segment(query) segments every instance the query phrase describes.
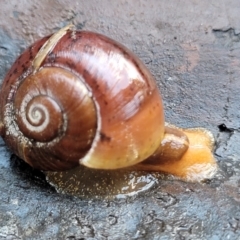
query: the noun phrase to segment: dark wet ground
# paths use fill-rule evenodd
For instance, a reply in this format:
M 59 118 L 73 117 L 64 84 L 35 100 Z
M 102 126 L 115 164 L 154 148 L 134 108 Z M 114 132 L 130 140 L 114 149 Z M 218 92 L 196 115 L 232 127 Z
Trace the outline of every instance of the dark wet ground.
M 212 240 L 223 239 L 240 239 L 240 120 L 240 77 L 240 4 L 239 0 L 223 1 L 192 1 L 188 0 L 178 1 L 119 1 L 113 2 L 105 1 L 68 1 L 31 1 L 26 2 L 12 1 L 2 1 L 0 13 L 0 78 L 2 79 L 16 57 L 24 48 L 35 40 L 71 22 L 75 23 L 79 29 L 93 30 L 107 35 L 121 42 L 135 52 L 149 68 L 157 80 L 164 102 L 167 121 L 182 127 L 205 127 L 212 131 L 216 139 L 215 155 L 220 167 L 219 173 L 213 180 L 202 183 L 188 183 L 163 179 L 153 189 L 134 197 L 110 200 L 77 198 L 60 194 L 45 182 L 43 174 L 33 170 L 10 153 L 1 141 L 0 149 L 0 239 L 208 239 Z

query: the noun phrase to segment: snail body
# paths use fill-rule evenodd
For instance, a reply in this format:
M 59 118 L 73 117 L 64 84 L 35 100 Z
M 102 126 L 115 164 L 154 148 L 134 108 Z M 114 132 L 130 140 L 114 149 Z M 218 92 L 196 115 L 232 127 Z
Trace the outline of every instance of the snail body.
M 186 179 L 188 164 L 188 159 L 192 159 L 189 149 L 199 140 L 197 136 L 201 139 L 202 152 L 196 156 L 204 156 L 204 163 L 216 165 L 211 152 L 213 144 L 212 135 L 204 130 L 186 132 L 173 126 L 165 126 L 162 100 L 154 78 L 143 63 L 131 52 L 125 47 L 113 40 L 100 34 L 86 31 L 75 31 L 72 26 L 67 26 L 51 36 L 46 37 L 36 42 L 21 54 L 7 74 L 3 82 L 0 94 L 0 132 L 7 145 L 21 158 L 35 168 L 47 171 L 62 171 L 71 169 L 81 164 L 87 167 L 99 169 L 115 169 L 127 167 L 153 171 L 162 171 L 171 173 Z M 174 164 L 181 162 L 185 155 L 184 166 L 186 170 L 175 170 Z M 172 166 L 173 171 L 167 171 L 166 163 Z M 197 163 L 191 160 L 191 166 Z

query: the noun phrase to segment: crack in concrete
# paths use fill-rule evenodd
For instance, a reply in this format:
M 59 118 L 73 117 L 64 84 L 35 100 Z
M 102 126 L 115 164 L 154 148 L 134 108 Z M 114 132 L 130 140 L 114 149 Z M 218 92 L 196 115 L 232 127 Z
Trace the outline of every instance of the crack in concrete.
M 239 138 L 240 128 L 228 127 L 223 123 L 223 124 L 218 125 L 219 131 L 219 132 L 216 137 L 215 147 L 214 154 L 218 157 L 227 159 L 230 157 L 231 159 L 234 155 L 231 154 L 229 155 L 230 152 L 236 152 L 235 156 L 236 155 L 238 154 L 236 149 L 234 149 L 234 142 Z
M 229 142 L 231 138 L 234 133 L 234 129 L 233 131 L 232 128 L 227 128 L 225 124 L 222 124 L 218 126 L 220 132 L 219 132 L 216 137 L 215 146 L 214 154 L 218 157 L 223 157 L 222 154 L 219 154 L 223 151 L 218 151 L 222 148 L 227 149 L 228 145 L 228 141 Z M 224 129 L 224 130 L 221 129 L 225 128 Z
M 236 33 L 235 28 L 229 27 L 230 28 L 225 28 L 219 29 L 215 28 L 217 29 L 212 29 L 213 33 L 216 34 L 217 38 L 219 36 L 222 36 L 228 34 L 230 36 L 237 36 L 240 40 L 240 33 Z
M 212 29 L 212 31 L 214 35 L 220 44 L 227 48 L 229 48 L 231 52 L 232 51 L 236 48 L 239 48 L 240 38 L 240 33 L 237 33 L 235 29 L 231 27 L 230 28 L 214 29 Z

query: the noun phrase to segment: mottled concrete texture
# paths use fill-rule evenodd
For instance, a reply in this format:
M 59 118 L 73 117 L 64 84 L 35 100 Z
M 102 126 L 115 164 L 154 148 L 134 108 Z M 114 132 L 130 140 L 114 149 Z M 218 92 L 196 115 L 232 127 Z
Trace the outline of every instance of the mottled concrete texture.
M 75 23 L 79 29 L 93 30 L 107 35 L 121 42 L 135 52 L 149 68 L 156 78 L 164 100 L 167 121 L 183 127 L 193 127 L 200 126 L 208 128 L 214 133 L 216 140 L 215 154 L 220 167 L 219 174 L 212 180 L 200 184 L 186 183 L 179 181 L 163 180 L 154 188 L 139 196 L 124 199 L 106 200 L 82 199 L 59 194 L 45 182 L 44 175 L 29 168 L 7 150 L 2 141 L 0 147 L 0 239 L 131 239 L 239 239 L 240 235 L 240 119 L 240 78 L 240 0 L 215 0 L 194 1 L 186 0 L 176 1 L 172 0 L 164 1 L 151 0 L 145 1 L 124 0 L 116 1 L 98 0 L 80 1 L 63 0 L 59 1 L 35 0 L 30 1 L 2 0 L 0 12 L 0 78 L 2 79 L 16 57 L 24 48 L 35 40 L 71 22 Z M 227 125 L 218 129 L 220 124 Z

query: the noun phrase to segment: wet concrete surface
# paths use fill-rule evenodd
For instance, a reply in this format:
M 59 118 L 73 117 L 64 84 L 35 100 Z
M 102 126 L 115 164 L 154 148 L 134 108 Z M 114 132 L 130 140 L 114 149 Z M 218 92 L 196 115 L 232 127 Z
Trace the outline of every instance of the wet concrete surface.
M 212 239 L 240 239 L 240 143 L 240 104 L 240 82 L 239 78 L 240 68 L 240 4 L 239 0 L 223 1 L 154 1 L 95 1 L 37 1 L 2 1 L 0 13 L 0 78 L 2 79 L 19 53 L 33 41 L 58 29 L 72 21 L 78 28 L 96 31 L 107 35 L 121 42 L 137 54 L 152 72 L 156 79 L 164 101 L 166 120 L 181 127 L 205 127 L 212 131 L 216 139 L 215 155 L 219 165 L 219 172 L 214 179 L 199 183 L 189 183 L 173 180 L 163 179 L 153 188 L 137 196 L 119 199 L 88 199 L 69 196 L 58 193 L 46 182 L 42 173 L 32 169 L 9 152 L 1 140 L 0 149 L 0 239 Z

